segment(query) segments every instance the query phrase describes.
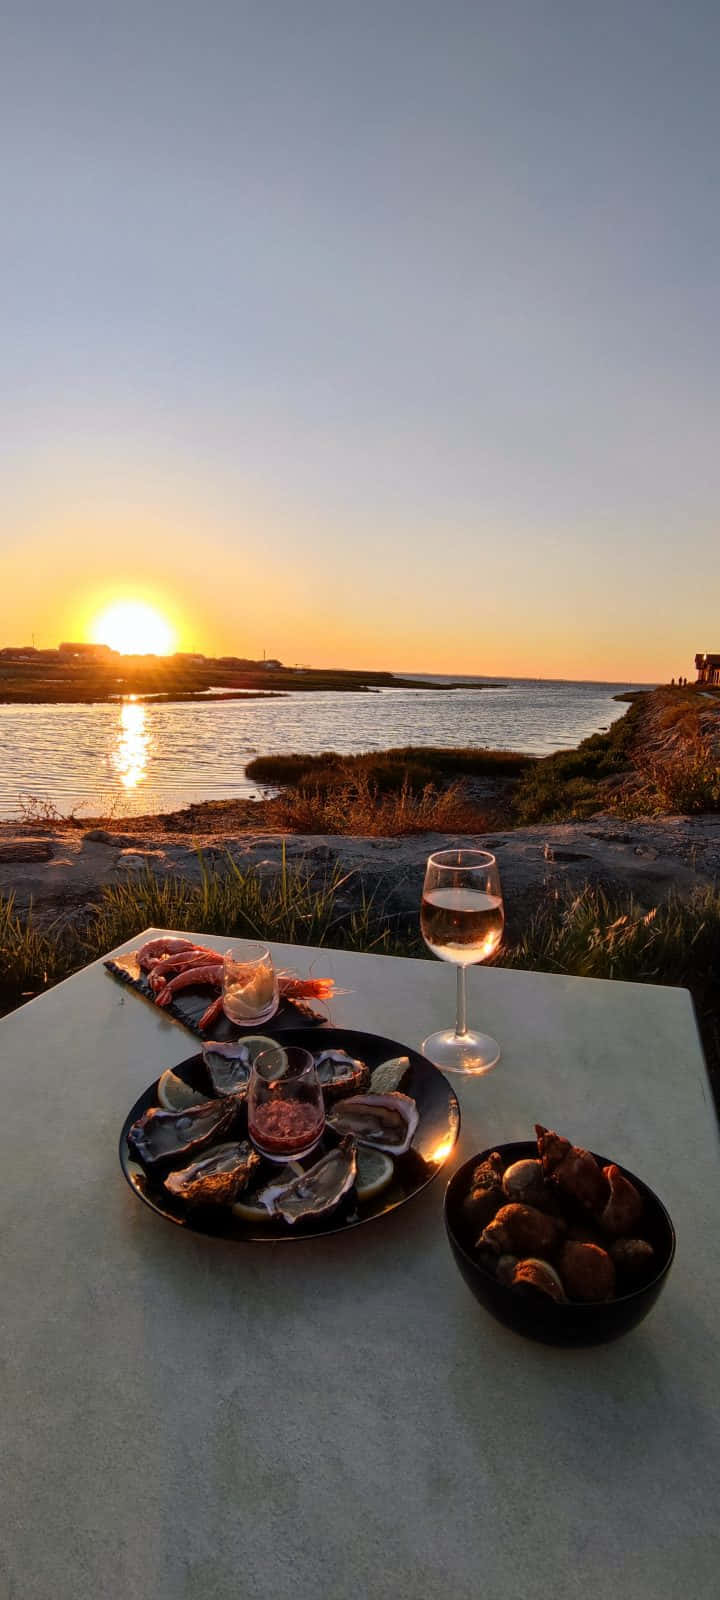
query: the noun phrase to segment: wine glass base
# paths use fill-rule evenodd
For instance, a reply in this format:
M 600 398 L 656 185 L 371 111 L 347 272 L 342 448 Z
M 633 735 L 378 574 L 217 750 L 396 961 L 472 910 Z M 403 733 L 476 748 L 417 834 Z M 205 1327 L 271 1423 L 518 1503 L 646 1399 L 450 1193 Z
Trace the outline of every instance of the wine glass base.
M 446 1029 L 428 1036 L 421 1045 L 422 1054 L 442 1071 L 473 1076 L 480 1076 L 492 1070 L 499 1062 L 501 1053 L 499 1044 L 489 1035 L 469 1029 L 462 1035 L 458 1035 L 454 1029 Z

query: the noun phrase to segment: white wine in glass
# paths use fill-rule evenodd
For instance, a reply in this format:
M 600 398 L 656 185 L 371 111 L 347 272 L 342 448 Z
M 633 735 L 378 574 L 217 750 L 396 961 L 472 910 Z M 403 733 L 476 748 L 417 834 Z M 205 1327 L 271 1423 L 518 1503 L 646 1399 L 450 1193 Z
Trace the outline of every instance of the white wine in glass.
M 426 944 L 436 956 L 457 966 L 457 1019 L 455 1029 L 442 1030 L 428 1037 L 422 1044 L 423 1053 L 441 1069 L 461 1073 L 479 1075 L 490 1070 L 500 1059 L 500 1049 L 494 1038 L 467 1028 L 466 967 L 492 958 L 501 944 L 504 926 L 504 909 L 499 874 L 495 858 L 488 852 L 466 849 L 435 852 L 428 858 L 421 905 L 421 931 Z

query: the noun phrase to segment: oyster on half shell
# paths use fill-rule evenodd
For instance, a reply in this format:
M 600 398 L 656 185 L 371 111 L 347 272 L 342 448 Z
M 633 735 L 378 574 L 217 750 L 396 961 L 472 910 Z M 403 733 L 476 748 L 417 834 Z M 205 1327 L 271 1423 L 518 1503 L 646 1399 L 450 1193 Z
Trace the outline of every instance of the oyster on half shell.
M 419 1121 L 419 1113 L 415 1100 L 404 1094 L 396 1092 L 385 1094 L 357 1094 L 341 1100 L 327 1114 L 327 1123 L 339 1136 L 350 1135 L 359 1142 L 398 1156 L 409 1149 Z
M 203 1061 L 211 1082 L 215 1094 L 221 1097 L 232 1095 L 243 1099 L 247 1096 L 252 1066 L 252 1058 L 247 1045 L 241 1042 L 208 1042 L 203 1049 Z
M 208 1154 L 184 1168 L 172 1172 L 164 1179 L 164 1186 L 172 1196 L 190 1205 L 203 1204 L 231 1205 L 261 1159 L 246 1139 L 240 1142 L 218 1145 Z
M 279 1052 L 286 1059 L 281 1047 L 275 1040 L 263 1035 L 249 1035 L 230 1042 L 220 1042 L 208 1041 L 203 1050 L 203 1060 L 215 1093 L 220 1096 L 232 1095 L 240 1099 L 246 1099 L 253 1064 L 261 1053 L 270 1049 Z
M 333 1098 L 359 1091 L 367 1086 L 370 1080 L 369 1068 L 363 1061 L 353 1058 L 344 1051 L 329 1049 L 315 1055 L 315 1065 L 318 1078 L 325 1096 Z
M 146 1167 L 151 1167 L 199 1152 L 215 1139 L 228 1131 L 235 1117 L 237 1108 L 234 1100 L 208 1100 L 196 1106 L 177 1111 L 166 1111 L 157 1107 L 150 1108 L 129 1128 L 127 1136 L 128 1145 Z
M 357 1158 L 354 1140 L 345 1137 L 338 1146 L 289 1183 L 272 1183 L 259 1192 L 258 1199 L 272 1216 L 280 1216 L 288 1224 L 320 1217 L 334 1210 L 355 1183 L 357 1171 Z

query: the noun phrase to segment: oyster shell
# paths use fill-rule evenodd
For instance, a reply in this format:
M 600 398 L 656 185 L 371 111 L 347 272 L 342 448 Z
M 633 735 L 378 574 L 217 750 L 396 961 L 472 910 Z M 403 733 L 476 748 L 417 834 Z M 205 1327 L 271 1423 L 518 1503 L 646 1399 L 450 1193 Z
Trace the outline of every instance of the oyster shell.
M 216 1138 L 228 1131 L 236 1115 L 236 1104 L 234 1100 L 208 1100 L 197 1106 L 174 1112 L 151 1108 L 131 1126 L 127 1134 L 128 1145 L 147 1168 L 202 1150 Z
M 324 1095 L 333 1098 L 341 1094 L 356 1092 L 366 1087 L 370 1080 L 369 1068 L 361 1060 L 353 1058 L 343 1051 L 329 1049 L 315 1055 L 315 1067 Z
M 252 1067 L 252 1057 L 247 1045 L 241 1041 L 231 1043 L 213 1042 L 206 1044 L 203 1050 L 203 1061 L 209 1076 L 215 1094 L 222 1097 L 232 1095 L 244 1099 L 247 1095 Z
M 401 1093 L 379 1094 L 357 1094 L 338 1102 L 327 1115 L 327 1123 L 339 1135 L 350 1135 L 360 1142 L 399 1156 L 409 1149 L 419 1120 L 419 1113 L 415 1100 Z
M 261 1159 L 247 1140 L 242 1142 L 221 1144 L 200 1159 L 181 1169 L 172 1172 L 164 1179 L 164 1186 L 172 1196 L 190 1205 L 201 1204 L 232 1204 L 240 1190 L 245 1187 L 253 1170 Z
M 272 1183 L 259 1193 L 258 1198 L 272 1216 L 279 1216 L 290 1225 L 300 1220 L 318 1218 L 334 1210 L 355 1183 L 357 1171 L 357 1158 L 354 1140 L 345 1137 L 338 1146 L 289 1183 Z

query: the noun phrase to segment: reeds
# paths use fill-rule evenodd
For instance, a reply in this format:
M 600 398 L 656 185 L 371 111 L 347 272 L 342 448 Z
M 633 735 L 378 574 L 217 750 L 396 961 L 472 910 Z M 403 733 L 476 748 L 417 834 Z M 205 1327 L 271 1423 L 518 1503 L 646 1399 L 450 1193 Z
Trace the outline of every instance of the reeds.
M 341 835 L 397 837 L 432 831 L 448 833 L 479 833 L 486 830 L 488 818 L 467 797 L 460 782 L 440 789 L 429 783 L 417 792 L 406 779 L 396 791 L 384 792 L 360 769 L 355 775 L 331 788 L 300 787 L 278 796 L 266 805 L 269 824 L 285 832 Z

